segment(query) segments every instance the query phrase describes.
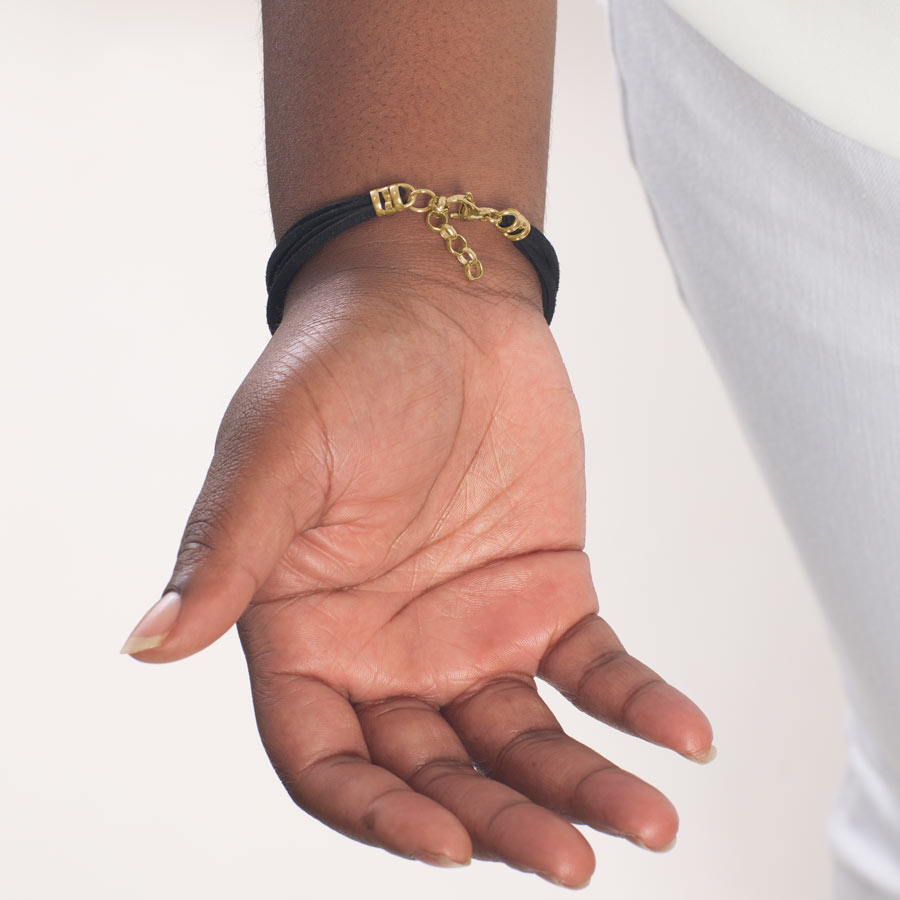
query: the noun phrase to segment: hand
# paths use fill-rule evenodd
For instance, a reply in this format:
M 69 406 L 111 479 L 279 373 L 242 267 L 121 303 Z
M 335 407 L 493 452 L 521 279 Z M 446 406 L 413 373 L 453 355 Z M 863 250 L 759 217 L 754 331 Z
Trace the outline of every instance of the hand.
M 539 311 L 519 298 L 497 294 L 486 277 L 473 285 L 423 281 L 399 287 L 381 273 L 351 270 L 303 282 L 278 331 L 236 394 L 224 418 L 208 477 L 188 523 L 169 590 L 178 594 L 155 619 L 178 617 L 160 646 L 137 653 L 151 662 L 179 659 L 206 646 L 236 621 L 248 662 L 259 729 L 270 759 L 295 802 L 323 822 L 358 840 L 437 864 L 467 863 L 471 855 L 498 859 L 573 887 L 587 882 L 595 866 L 590 846 L 570 822 L 580 822 L 659 850 L 673 840 L 678 816 L 663 794 L 566 735 L 534 688 L 537 675 L 555 686 L 581 709 L 614 727 L 698 759 L 710 749 L 710 723 L 693 703 L 627 652 L 598 612 L 584 545 L 584 459 L 579 414 L 562 361 Z

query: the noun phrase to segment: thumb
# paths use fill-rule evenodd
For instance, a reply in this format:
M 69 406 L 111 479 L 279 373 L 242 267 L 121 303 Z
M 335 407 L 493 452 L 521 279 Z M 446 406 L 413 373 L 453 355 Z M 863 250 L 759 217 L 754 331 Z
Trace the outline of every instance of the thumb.
M 160 600 L 141 619 L 120 651 L 147 662 L 169 662 L 191 655 L 215 641 L 235 623 L 281 559 L 295 535 L 314 525 L 324 504 L 321 490 L 302 491 L 307 499 L 302 510 L 294 508 L 283 480 L 273 476 L 277 468 L 268 460 L 244 466 L 237 472 L 227 461 L 214 459 L 205 483 L 190 516 L 180 546 L 174 572 Z

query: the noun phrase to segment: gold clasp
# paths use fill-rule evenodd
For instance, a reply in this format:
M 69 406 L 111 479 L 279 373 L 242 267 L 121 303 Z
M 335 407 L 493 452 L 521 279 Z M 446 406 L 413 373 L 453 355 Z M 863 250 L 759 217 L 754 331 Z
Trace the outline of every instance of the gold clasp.
M 377 216 L 386 216 L 407 208 L 424 215 L 427 226 L 443 238 L 449 252 L 454 255 L 463 268 L 468 280 L 479 279 L 483 272 L 483 265 L 464 237 L 449 224 L 450 218 L 491 222 L 506 237 L 513 241 L 523 240 L 529 234 L 531 226 L 528 220 L 518 210 L 511 208 L 500 210 L 490 207 L 479 207 L 470 192 L 444 196 L 424 188 L 415 188 L 407 183 L 399 183 L 372 190 L 370 195 Z M 418 205 L 418 197 L 424 197 L 427 201 L 422 205 Z M 402 197 L 401 188 L 406 190 L 406 201 Z

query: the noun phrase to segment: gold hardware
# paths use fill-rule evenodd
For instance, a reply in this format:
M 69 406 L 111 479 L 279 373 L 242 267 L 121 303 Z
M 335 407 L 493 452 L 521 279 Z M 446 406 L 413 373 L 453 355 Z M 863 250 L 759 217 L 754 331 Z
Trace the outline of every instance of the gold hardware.
M 402 183 L 389 185 L 369 192 L 377 216 L 385 216 L 397 212 L 406 206 L 400 193 L 400 188 L 406 188 L 409 193 L 413 191 L 412 185 Z
M 450 219 L 461 219 L 467 221 L 487 221 L 494 225 L 504 236 L 513 241 L 521 240 L 528 236 L 531 227 L 528 219 L 517 210 L 512 208 L 499 209 L 478 206 L 470 192 L 447 196 L 439 195 L 426 188 L 415 188 L 407 183 L 398 183 L 369 191 L 377 216 L 386 216 L 404 209 L 410 209 L 425 216 L 426 225 L 444 239 L 447 249 L 461 264 L 468 280 L 477 280 L 483 273 L 483 265 L 465 239 L 450 223 Z M 406 190 L 406 201 L 401 194 L 401 188 Z M 420 205 L 419 198 L 424 198 L 425 202 Z

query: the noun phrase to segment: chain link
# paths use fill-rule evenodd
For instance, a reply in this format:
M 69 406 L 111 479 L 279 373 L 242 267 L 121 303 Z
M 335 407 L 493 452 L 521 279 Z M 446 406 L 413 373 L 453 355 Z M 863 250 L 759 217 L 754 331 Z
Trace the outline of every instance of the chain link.
M 516 209 L 510 208 L 500 210 L 486 206 L 478 206 L 470 192 L 448 196 L 440 195 L 426 188 L 415 188 L 407 183 L 398 183 L 369 191 L 377 216 L 389 215 L 404 209 L 410 209 L 425 216 L 425 222 L 429 229 L 437 233 L 444 239 L 447 249 L 462 266 L 467 278 L 474 281 L 483 275 L 483 265 L 465 238 L 450 223 L 450 219 L 469 221 L 486 221 L 494 225 L 504 236 L 513 241 L 523 240 L 529 234 L 531 226 L 527 218 Z M 401 189 L 405 190 L 406 196 L 404 200 Z

